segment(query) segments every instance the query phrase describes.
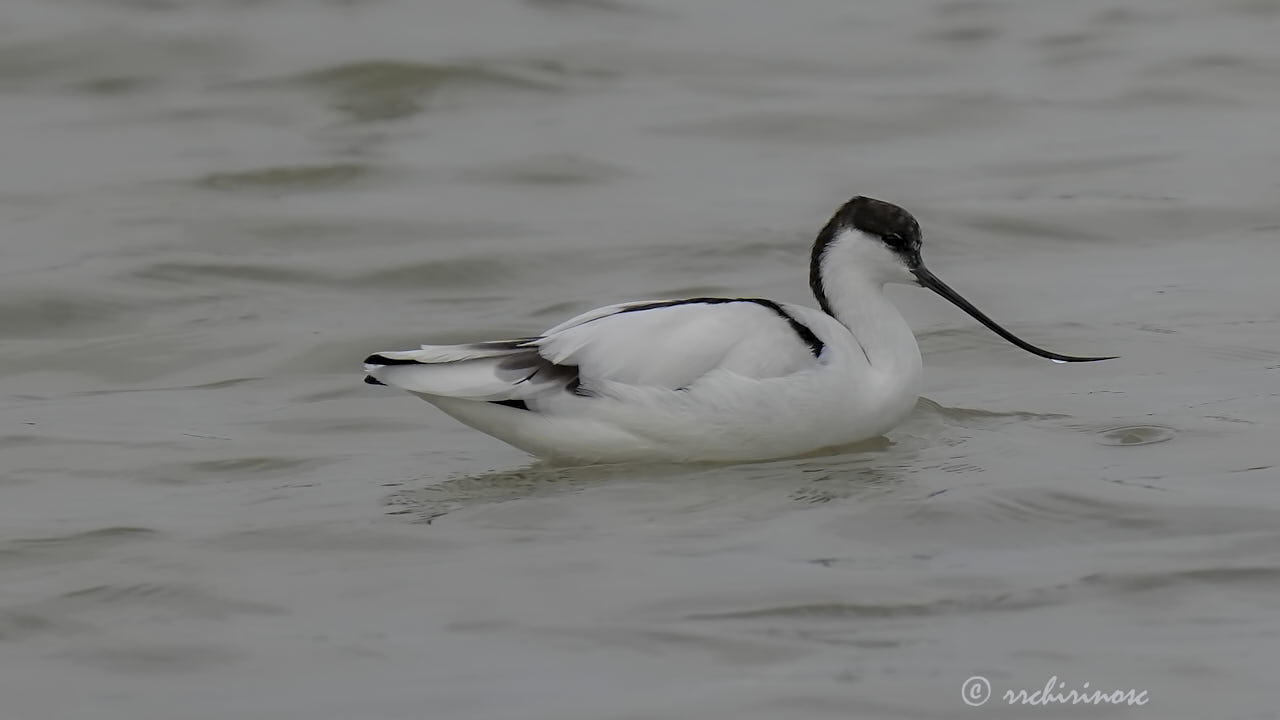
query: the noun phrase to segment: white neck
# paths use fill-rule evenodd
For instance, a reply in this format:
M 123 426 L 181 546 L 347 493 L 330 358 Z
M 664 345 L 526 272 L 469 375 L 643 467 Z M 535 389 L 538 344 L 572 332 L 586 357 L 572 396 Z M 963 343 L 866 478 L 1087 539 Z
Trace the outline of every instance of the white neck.
M 830 313 L 851 332 L 873 369 L 906 379 L 918 377 L 921 370 L 921 358 L 914 334 L 902 315 L 884 294 L 885 274 L 882 270 L 886 262 L 895 261 L 882 246 L 848 238 L 853 242 L 839 241 L 830 243 L 815 261 L 819 263 L 816 273 L 821 291 L 825 296 Z

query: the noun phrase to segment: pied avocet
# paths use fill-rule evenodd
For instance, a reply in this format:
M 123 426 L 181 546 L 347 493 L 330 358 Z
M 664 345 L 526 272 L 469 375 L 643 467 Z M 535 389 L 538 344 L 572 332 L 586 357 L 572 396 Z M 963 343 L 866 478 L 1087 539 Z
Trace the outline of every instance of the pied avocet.
M 815 239 L 810 262 L 810 284 L 821 310 L 758 298 L 700 298 L 624 303 L 592 310 L 534 336 L 457 345 L 425 345 L 416 350 L 379 352 L 365 359 L 366 382 L 397 387 L 418 395 L 460 421 L 539 457 L 573 462 L 670 461 L 749 461 L 799 455 L 879 436 L 903 420 L 916 404 L 923 362 L 912 330 L 882 291 L 887 283 L 917 284 L 934 291 L 1019 348 L 1062 363 L 1111 359 L 1065 356 L 1036 347 L 1006 331 L 930 272 L 921 261 L 921 230 L 911 214 L 894 204 L 857 196 L 840 207 Z

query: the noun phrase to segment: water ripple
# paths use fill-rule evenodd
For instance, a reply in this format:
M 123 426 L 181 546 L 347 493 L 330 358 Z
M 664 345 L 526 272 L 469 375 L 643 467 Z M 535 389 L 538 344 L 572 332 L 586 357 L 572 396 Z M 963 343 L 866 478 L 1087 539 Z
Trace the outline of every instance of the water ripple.
M 327 97 L 331 108 L 355 122 L 370 122 L 402 119 L 419 113 L 431 97 L 447 89 L 463 90 L 552 91 L 562 88 L 565 69 L 547 65 L 487 63 L 479 62 L 447 64 L 431 64 L 397 60 L 368 60 L 338 65 L 307 73 L 293 79 L 290 83 L 321 92 Z

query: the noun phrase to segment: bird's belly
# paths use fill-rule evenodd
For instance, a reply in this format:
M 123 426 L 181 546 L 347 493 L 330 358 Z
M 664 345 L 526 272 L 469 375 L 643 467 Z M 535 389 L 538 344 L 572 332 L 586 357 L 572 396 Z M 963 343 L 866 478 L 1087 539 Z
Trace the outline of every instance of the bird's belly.
M 732 381 L 679 391 L 649 389 L 610 397 L 564 397 L 560 402 L 532 411 L 467 400 L 423 396 L 456 419 L 539 457 L 586 463 L 646 461 L 752 461 L 794 456 L 877 437 L 901 422 L 916 404 L 916 384 L 881 387 L 870 384 L 845 385 L 817 373 L 733 385 Z
M 609 403 L 608 399 L 590 399 L 592 418 L 636 438 L 636 447 L 641 456 L 671 460 L 715 461 L 760 460 L 799 455 L 830 447 L 840 446 L 879 436 L 901 422 L 916 404 L 915 384 L 890 388 L 840 386 L 815 373 L 813 377 L 798 377 L 766 381 L 751 392 L 712 388 L 707 392 L 671 393 L 667 401 Z

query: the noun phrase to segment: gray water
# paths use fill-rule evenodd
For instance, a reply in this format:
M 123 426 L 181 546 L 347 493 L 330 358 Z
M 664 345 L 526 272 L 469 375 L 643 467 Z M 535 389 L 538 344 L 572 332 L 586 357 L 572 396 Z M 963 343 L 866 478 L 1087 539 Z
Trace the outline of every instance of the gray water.
M 1274 0 L 749 2 L 734 0 L 5 0 L 0 30 L 0 715 L 17 720 L 409 719 L 564 720 L 1029 717 L 1275 718 L 1280 640 L 1280 403 L 1280 246 L 1280 3 Z M 927 397 L 886 442 L 846 455 L 725 467 L 549 468 L 403 394 L 360 384 L 359 360 L 371 351 L 536 332 L 586 308 L 622 300 L 728 293 L 807 303 L 807 246 L 830 212 L 855 193 L 903 204 L 923 222 L 929 267 L 1028 340 L 1066 353 L 1122 355 L 1110 363 L 1058 366 L 1018 351 L 923 289 L 890 288 L 921 338 Z M 1003 691 L 1041 688 L 1054 675 L 1069 688 L 1145 690 L 1144 707 L 1008 707 Z M 963 703 L 962 682 L 985 675 L 997 695 L 979 711 Z

